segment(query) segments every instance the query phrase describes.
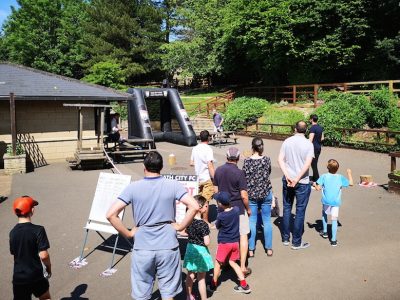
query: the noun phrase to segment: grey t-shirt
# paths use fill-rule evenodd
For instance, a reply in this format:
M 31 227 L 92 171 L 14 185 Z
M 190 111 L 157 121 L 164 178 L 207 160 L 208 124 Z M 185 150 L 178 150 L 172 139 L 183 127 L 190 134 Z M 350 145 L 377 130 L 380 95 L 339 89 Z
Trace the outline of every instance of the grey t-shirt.
M 295 135 L 286 139 L 283 143 L 279 152 L 284 154 L 284 160 L 287 171 L 289 176 L 293 179 L 298 176 L 305 163 L 306 159 L 310 157 L 314 158 L 314 148 L 312 143 L 302 134 L 295 134 Z M 303 175 L 299 182 L 299 183 L 304 184 L 309 184 L 309 174 L 308 169 Z
M 146 177 L 143 179 L 132 183 L 125 188 L 118 198 L 127 204 L 132 204 L 133 214 L 134 220 L 138 229 L 135 235 L 134 250 L 168 250 L 178 247 L 178 242 L 175 229 L 167 222 L 175 222 L 176 204 L 176 200 L 180 200 L 187 192 L 186 188 L 178 181 L 167 179 L 162 176 L 158 177 Z

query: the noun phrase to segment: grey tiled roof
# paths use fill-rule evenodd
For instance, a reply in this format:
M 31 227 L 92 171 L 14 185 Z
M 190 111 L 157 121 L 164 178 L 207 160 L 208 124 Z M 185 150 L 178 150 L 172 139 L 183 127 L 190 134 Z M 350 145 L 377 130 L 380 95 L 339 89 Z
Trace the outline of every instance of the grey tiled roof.
M 90 84 L 74 79 L 22 66 L 9 63 L 0 62 L 0 100 L 9 100 L 9 94 L 13 92 L 16 100 L 57 100 L 64 101 L 81 100 L 111 101 L 126 100 L 133 95 L 97 85 Z

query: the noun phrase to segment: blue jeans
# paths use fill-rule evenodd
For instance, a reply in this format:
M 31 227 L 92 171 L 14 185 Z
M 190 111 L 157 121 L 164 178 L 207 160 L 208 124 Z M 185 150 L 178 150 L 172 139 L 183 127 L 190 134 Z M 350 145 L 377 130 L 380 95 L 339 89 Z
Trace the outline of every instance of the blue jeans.
M 296 196 L 296 215 L 294 220 L 292 236 L 292 246 L 300 246 L 302 241 L 302 237 L 304 230 L 304 223 L 305 213 L 311 192 L 311 188 L 310 184 L 302 184 L 298 183 L 295 187 L 288 187 L 285 177 L 282 178 L 283 186 L 283 209 L 282 232 L 282 241 L 289 241 L 290 237 L 290 229 L 291 213 L 294 200 Z
M 249 218 L 250 229 L 249 246 L 249 250 L 254 251 L 256 246 L 257 226 L 257 222 L 258 210 L 261 209 L 262 222 L 264 226 L 264 243 L 265 249 L 272 249 L 272 235 L 271 212 L 272 196 L 272 191 L 270 191 L 265 198 L 261 201 L 256 202 L 254 199 L 249 199 L 249 206 L 251 210 L 251 214 Z

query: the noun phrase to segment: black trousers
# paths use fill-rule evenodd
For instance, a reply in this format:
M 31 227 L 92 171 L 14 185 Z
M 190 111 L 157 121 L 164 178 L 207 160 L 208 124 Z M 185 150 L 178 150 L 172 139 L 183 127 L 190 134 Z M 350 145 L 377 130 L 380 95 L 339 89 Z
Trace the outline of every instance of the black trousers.
M 318 160 L 321 152 L 321 148 L 319 149 L 315 149 L 314 147 L 314 157 L 311 164 L 312 170 L 313 172 L 312 181 L 315 182 L 319 179 L 318 164 Z

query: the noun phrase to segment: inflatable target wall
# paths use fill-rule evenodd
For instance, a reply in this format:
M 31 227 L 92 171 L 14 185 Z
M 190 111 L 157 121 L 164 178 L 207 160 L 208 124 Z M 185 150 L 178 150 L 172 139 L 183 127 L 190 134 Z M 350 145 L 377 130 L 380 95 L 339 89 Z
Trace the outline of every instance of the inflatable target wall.
M 131 88 L 127 91 L 134 96 L 133 99 L 128 101 L 128 122 L 129 126 L 128 131 L 129 139 L 139 138 L 154 139 L 155 142 L 160 141 L 165 141 L 177 144 L 189 146 L 193 146 L 197 144 L 196 135 L 194 131 L 188 115 L 184 107 L 177 90 L 170 88 L 139 89 L 135 88 Z M 152 131 L 150 116 L 155 114 L 159 115 L 157 117 L 160 122 L 160 132 Z M 181 131 L 172 131 L 172 121 L 174 115 Z M 152 110 L 150 115 L 147 108 L 146 102 L 150 105 L 151 103 Z

